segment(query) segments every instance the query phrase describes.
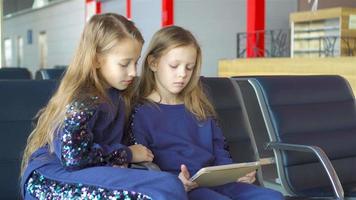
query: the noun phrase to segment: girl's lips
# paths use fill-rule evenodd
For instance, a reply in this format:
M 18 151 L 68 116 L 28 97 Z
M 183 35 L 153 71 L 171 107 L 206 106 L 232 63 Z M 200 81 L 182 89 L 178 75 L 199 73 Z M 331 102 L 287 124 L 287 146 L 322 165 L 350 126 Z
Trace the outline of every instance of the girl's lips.
M 132 80 L 124 80 L 126 81 L 121 81 L 126 84 L 131 84 L 132 82 Z
M 183 87 L 184 86 L 184 82 L 175 82 L 172 84 L 179 87 Z

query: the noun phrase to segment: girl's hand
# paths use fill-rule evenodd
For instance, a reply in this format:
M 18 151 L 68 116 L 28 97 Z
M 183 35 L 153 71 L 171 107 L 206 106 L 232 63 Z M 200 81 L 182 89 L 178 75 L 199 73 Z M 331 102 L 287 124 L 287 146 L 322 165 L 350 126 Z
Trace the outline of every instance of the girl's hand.
M 188 170 L 186 166 L 185 165 L 181 165 L 181 172 L 179 174 L 178 178 L 180 179 L 184 186 L 186 192 L 188 192 L 193 189 L 199 186 L 198 185 L 196 182 L 194 182 L 190 181 L 189 178 L 190 180 L 190 175 Z
M 256 171 L 252 171 L 254 172 L 251 172 L 242 177 L 237 180 L 237 182 L 240 182 L 247 183 L 251 184 L 256 181 L 256 176 L 255 178 L 256 174 Z
M 148 162 L 152 162 L 154 157 L 153 153 L 146 147 L 140 144 L 130 145 L 129 147 L 132 153 L 132 163 L 136 163 L 148 161 Z

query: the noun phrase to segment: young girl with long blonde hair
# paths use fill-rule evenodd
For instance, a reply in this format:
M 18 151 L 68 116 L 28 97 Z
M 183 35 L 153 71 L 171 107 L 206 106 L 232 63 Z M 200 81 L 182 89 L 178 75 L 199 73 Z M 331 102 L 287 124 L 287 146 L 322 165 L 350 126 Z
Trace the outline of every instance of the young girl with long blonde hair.
M 269 189 L 258 187 L 252 184 L 255 180 L 255 172 L 250 173 L 233 183 L 211 188 L 200 187 L 197 183 L 190 181 L 190 174 L 194 174 L 201 168 L 208 166 L 231 164 L 232 160 L 228 152 L 224 148 L 224 138 L 220 129 L 216 124 L 214 108 L 207 98 L 202 89 L 200 82 L 201 58 L 201 49 L 195 38 L 189 31 L 177 26 L 164 27 L 153 36 L 144 59 L 140 83 L 138 87 L 141 99 L 133 114 L 132 130 L 137 142 L 150 148 L 154 155 L 154 161 L 162 170 L 167 171 L 179 177 L 188 193 L 189 199 L 220 200 L 230 199 L 277 200 L 284 199 L 280 193 Z
M 183 186 L 177 178 L 167 173 L 127 169 L 128 164 L 153 160 L 153 155 L 151 151 L 142 145 L 128 144 L 122 144 L 122 141 L 130 137 L 124 130 L 125 115 L 130 109 L 131 89 L 136 73 L 136 65 L 140 55 L 142 46 L 144 41 L 141 34 L 132 22 L 120 15 L 108 13 L 93 16 L 84 28 L 77 51 L 58 88 L 46 107 L 40 112 L 37 125 L 29 137 L 22 161 L 22 191 L 25 199 L 152 199 L 186 199 Z

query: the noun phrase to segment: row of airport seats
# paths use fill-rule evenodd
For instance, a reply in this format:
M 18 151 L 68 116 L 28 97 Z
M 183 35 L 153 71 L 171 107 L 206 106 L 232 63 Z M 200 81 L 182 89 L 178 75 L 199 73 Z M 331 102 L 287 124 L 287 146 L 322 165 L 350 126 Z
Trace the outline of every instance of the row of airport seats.
M 356 174 L 353 170 L 356 163 L 356 110 L 355 99 L 348 83 L 345 79 L 339 76 L 261 76 L 257 77 L 214 78 L 202 77 L 202 82 L 218 114 L 218 122 L 224 133 L 234 162 L 244 162 L 257 161 L 263 158 L 272 158 L 273 164 L 262 167 L 258 172 L 258 180 L 256 184 L 265 186 L 281 184 L 290 198 L 297 199 L 308 199 L 312 197 L 319 197 L 327 199 L 344 199 L 344 196 L 354 197 L 356 186 Z M 2 138 L 0 142 L 0 170 L 2 174 L 0 182 L 0 193 L 1 199 L 18 199 L 19 195 L 18 185 L 20 160 L 28 135 L 31 131 L 33 118 L 39 109 L 44 106 L 57 87 L 57 82 L 52 80 L 0 80 L 0 92 L 3 96 L 0 100 L 0 127 Z
M 340 76 L 303 76 L 299 77 L 291 76 L 287 77 L 262 77 L 249 80 L 256 93 L 268 132 L 269 140 L 267 147 L 274 151 L 280 180 L 288 193 L 303 196 L 325 197 L 334 196 L 337 200 L 345 197 L 356 197 L 356 175 L 354 171 L 356 162 L 356 107 L 354 95 L 348 82 Z
M 65 72 L 66 67 L 63 67 L 59 68 L 53 68 L 41 69 L 36 72 L 35 77 L 36 80 L 60 80 L 64 74 Z
M 32 79 L 32 75 L 30 71 L 26 68 L 14 67 L 6 67 L 4 68 L 0 68 L 0 80 L 4 80 L 6 79 L 10 80 L 15 79 L 27 80 Z M 62 66 L 60 67 L 50 68 L 40 69 L 36 71 L 34 79 L 37 80 L 47 80 L 51 79 L 56 80 L 60 80 L 63 75 L 65 71 L 66 67 Z
M 259 183 L 266 186 L 280 184 L 287 195 L 286 199 L 346 199 L 356 199 L 356 193 L 356 144 L 356 107 L 355 98 L 348 82 L 344 78 L 334 75 L 327 75 L 315 76 L 265 76 L 222 78 L 207 78 L 203 79 L 221 121 L 221 126 L 230 147 L 230 152 L 235 162 L 245 162 L 272 157 L 276 164 L 263 167 L 258 174 Z
M 1 136 L 0 143 L 0 169 L 1 173 L 0 184 L 0 199 L 20 199 L 19 179 L 20 173 L 20 167 L 23 151 L 29 134 L 33 128 L 34 118 L 36 114 L 42 107 L 46 105 L 50 97 L 57 87 L 57 82 L 53 80 L 0 80 L 0 91 L 1 95 L 0 102 L 0 132 Z
M 31 73 L 27 68 L 9 67 L 3 67 L 5 68 L 0 68 L 0 80 L 7 79 L 31 79 L 32 77 Z

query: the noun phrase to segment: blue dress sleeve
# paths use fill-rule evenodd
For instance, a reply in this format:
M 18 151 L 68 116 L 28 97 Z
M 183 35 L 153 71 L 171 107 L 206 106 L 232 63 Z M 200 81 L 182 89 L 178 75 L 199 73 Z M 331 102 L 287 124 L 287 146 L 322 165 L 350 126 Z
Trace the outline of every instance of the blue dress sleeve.
M 220 165 L 229 164 L 233 163 L 231 156 L 226 147 L 226 144 L 225 139 L 222 133 L 222 130 L 217 125 L 215 121 L 216 120 L 212 120 L 213 134 L 213 146 L 215 158 L 215 162 L 214 165 Z
M 58 146 L 60 147 L 55 149 L 56 153 L 60 158 L 62 165 L 69 170 L 74 170 L 92 166 L 109 165 L 124 165 L 130 162 L 132 157 L 131 151 L 125 146 L 115 150 L 109 150 L 112 149 L 93 142 L 94 135 L 88 124 L 96 120 L 95 114 L 97 107 L 90 105 L 90 103 L 78 102 L 76 101 L 67 106 L 64 123 L 58 131 Z

